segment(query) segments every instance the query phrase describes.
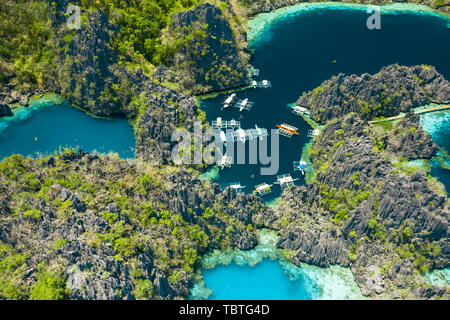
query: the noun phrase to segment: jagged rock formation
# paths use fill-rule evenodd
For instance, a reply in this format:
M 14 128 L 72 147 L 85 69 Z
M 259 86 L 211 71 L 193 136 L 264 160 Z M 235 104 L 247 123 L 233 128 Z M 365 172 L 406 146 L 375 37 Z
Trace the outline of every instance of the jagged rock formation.
M 0 180 L 4 182 L 0 186 L 0 255 L 5 261 L 20 254 L 27 258 L 17 260 L 18 265 L 14 265 L 13 272 L 0 275 L 0 295 L 15 293 L 15 297 L 28 298 L 33 292 L 35 283 L 41 281 L 42 272 L 64 284 L 67 290 L 63 297 L 74 299 L 118 299 L 151 298 L 170 299 L 187 296 L 192 283 L 193 268 L 200 254 L 211 248 L 224 248 L 233 246 L 243 249 L 252 249 L 257 243 L 256 236 L 249 226 L 260 222 L 261 216 L 272 216 L 272 210 L 266 207 L 262 200 L 252 195 L 237 194 L 229 188 L 223 191 L 215 184 L 211 185 L 183 171 L 172 169 L 167 172 L 149 166 L 139 167 L 117 158 L 101 157 L 85 153 L 66 152 L 56 157 L 49 157 L 35 160 L 14 156 L 0 163 Z
M 277 246 L 294 251 L 292 261 L 298 264 L 303 261 L 321 266 L 327 266 L 335 263 L 351 267 L 357 281 L 363 293 L 374 298 L 427 298 L 436 294 L 442 297 L 446 288 L 434 288 L 430 291 L 417 270 L 424 272 L 430 268 L 441 268 L 450 266 L 450 208 L 445 192 L 441 195 L 432 181 L 420 170 L 413 172 L 394 167 L 385 157 L 390 153 L 377 145 L 377 140 L 367 125 L 352 114 L 342 119 L 333 120 L 326 125 L 319 137 L 315 138 L 310 152 L 312 160 L 317 171 L 314 183 L 305 187 L 293 187 L 283 192 L 281 204 L 277 210 L 282 217 L 272 226 L 279 229 L 282 236 Z M 406 128 L 417 128 L 415 118 L 408 118 L 401 124 Z M 415 283 L 410 286 L 404 283 Z
M 111 24 L 105 14 L 100 10 L 88 14 L 88 22 L 79 30 L 69 30 L 63 27 L 61 31 L 60 46 L 60 53 L 62 65 L 61 86 L 61 93 L 70 99 L 74 104 L 86 109 L 90 112 L 97 115 L 110 115 L 122 113 L 122 107 L 128 102 L 121 99 L 114 99 L 114 86 L 118 86 L 120 81 L 116 55 L 111 46 L 110 42 L 114 34 L 118 32 L 118 27 Z
M 16 105 L 23 106 L 28 106 L 29 100 L 31 96 L 36 95 L 42 94 L 44 91 L 40 88 L 33 89 L 29 86 L 25 84 L 22 88 L 18 90 L 14 89 L 14 85 L 10 85 L 2 86 L 0 83 L 0 104 L 2 105 L 0 113 L 0 117 L 10 115 L 9 110 L 13 109 Z
M 54 80 L 58 73 L 56 54 L 53 49 L 53 33 L 50 23 L 50 13 L 47 9 L 49 5 L 44 1 L 31 3 L 8 0 L 0 2 L 0 19 L 2 23 L 0 30 L 1 45 L 0 58 L 0 104 L 6 105 L 10 110 L 20 106 L 28 106 L 30 98 L 34 95 L 39 95 L 45 92 L 58 90 Z M 10 114 L 7 112 L 0 117 Z
M 141 97 L 140 102 L 145 106 L 142 115 L 138 118 L 136 137 L 136 153 L 138 157 L 152 164 L 166 164 L 170 162 L 172 148 L 178 141 L 171 141 L 172 135 L 177 128 L 182 127 L 193 133 L 194 123 L 197 119 L 198 113 L 198 109 L 197 102 L 191 97 L 180 94 L 161 85 L 153 84 L 148 89 Z
M 179 53 L 175 58 L 175 63 L 182 87 L 196 94 L 222 90 L 247 85 L 250 81 L 246 65 L 243 60 L 245 59 L 239 51 L 230 24 L 219 8 L 207 3 L 200 5 L 194 9 L 176 14 L 171 29 L 176 39 L 185 39 L 186 44 L 181 48 Z
M 430 159 L 437 154 L 439 150 L 439 146 L 436 145 L 428 134 L 424 132 L 420 122 L 420 116 L 410 112 L 397 124 L 392 133 L 394 134 L 388 136 L 386 135 L 382 140 L 387 146 L 387 150 L 401 157 L 404 157 L 410 160 L 423 159 Z
M 140 67 L 131 70 L 127 67 L 118 64 L 118 53 L 114 50 L 112 42 L 119 32 L 119 26 L 113 24 L 101 10 L 89 10 L 83 14 L 88 18 L 79 30 L 70 30 L 65 27 L 68 18 L 64 15 L 69 1 L 59 0 L 56 5 L 55 12 L 52 16 L 53 25 L 58 34 L 57 38 L 60 58 L 60 93 L 74 104 L 95 115 L 105 116 L 116 115 L 124 115 L 128 117 L 136 117 L 136 110 L 129 106 L 133 97 L 138 96 L 153 82 L 145 75 Z
M 364 120 L 382 116 L 387 117 L 421 106 L 431 103 L 445 104 L 450 103 L 450 83 L 431 66 L 419 66 L 407 67 L 395 65 L 390 65 L 381 69 L 379 73 L 374 75 L 364 74 L 360 76 L 354 75 L 346 76 L 342 73 L 322 83 L 322 85 L 312 91 L 303 94 L 297 101 L 297 105 L 309 108 L 313 119 L 323 124 L 332 119 L 340 117 L 351 112 L 357 112 Z

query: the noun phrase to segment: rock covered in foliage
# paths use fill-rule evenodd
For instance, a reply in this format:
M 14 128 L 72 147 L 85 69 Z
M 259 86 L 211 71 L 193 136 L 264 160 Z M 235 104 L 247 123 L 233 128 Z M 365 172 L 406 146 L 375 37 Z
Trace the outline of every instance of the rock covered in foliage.
M 199 111 L 196 100 L 191 97 L 182 94 L 158 84 L 149 84 L 146 91 L 134 102 L 139 114 L 137 121 L 136 140 L 136 153 L 139 158 L 153 164 L 166 164 L 170 163 L 172 149 L 178 141 L 172 141 L 172 135 L 177 128 L 185 128 L 189 133 L 193 133 L 195 121 L 199 121 L 198 117 Z
M 420 122 L 420 116 L 410 112 L 396 126 L 393 131 L 393 134 L 385 137 L 385 139 L 387 146 L 387 150 L 401 157 L 404 157 L 410 160 L 423 159 L 430 159 L 438 153 L 439 147 L 433 141 L 429 134 L 424 131 Z
M 26 86 L 20 90 L 15 90 L 13 86 L 0 86 L 0 117 L 7 116 L 11 116 L 11 109 L 17 104 L 23 106 L 28 106 L 30 96 L 35 92 L 31 88 Z
M 11 116 L 12 114 L 12 112 L 8 105 L 4 104 L 0 104 L 0 117 L 7 116 Z
M 188 296 L 189 290 L 193 283 L 193 269 L 202 253 L 210 249 L 236 247 L 242 249 L 251 249 L 258 243 L 252 226 L 260 222 L 261 216 L 270 216 L 272 211 L 258 198 L 252 195 L 237 195 L 229 189 L 222 191 L 217 184 L 212 185 L 185 172 L 173 168 L 159 169 L 148 165 L 138 166 L 114 157 L 102 157 L 82 152 L 65 151 L 57 156 L 38 159 L 24 158 L 17 155 L 4 159 L 0 164 L 0 292 L 1 298 L 90 299 L 171 299 Z
M 118 27 L 109 22 L 107 16 L 100 10 L 89 12 L 87 20 L 80 29 L 70 30 L 64 27 L 66 22 L 62 22 L 60 45 L 60 54 L 62 65 L 61 93 L 70 99 L 74 104 L 86 109 L 90 112 L 97 115 L 110 115 L 122 113 L 123 100 L 110 98 L 111 93 L 113 87 L 118 85 L 120 81 L 118 76 L 115 72 L 117 58 L 110 43 L 113 37 L 118 31 Z
M 372 119 L 376 117 L 387 117 L 399 114 L 401 112 L 406 112 L 413 108 L 433 103 L 444 104 L 450 103 L 450 83 L 431 66 L 417 66 L 407 67 L 396 65 L 391 65 L 382 68 L 379 73 L 372 75 L 366 73 L 360 76 L 354 75 L 346 76 L 341 73 L 324 82 L 318 87 L 312 91 L 305 93 L 298 99 L 297 104 L 308 108 L 313 119 L 323 124 L 332 119 L 341 117 L 351 112 L 356 112 L 364 119 Z
M 238 48 L 230 23 L 218 7 L 205 2 L 193 9 L 175 15 L 171 31 L 176 39 L 183 44 L 174 61 L 183 87 L 195 94 L 228 89 L 248 85 L 250 81 L 244 57 Z
M 292 251 L 292 261 L 297 264 L 306 262 L 321 266 L 336 264 L 350 266 L 363 293 L 374 298 L 429 298 L 435 294 L 442 296 L 446 292 L 440 288 L 428 289 L 421 274 L 432 268 L 442 268 L 450 266 L 450 207 L 446 196 L 431 178 L 427 177 L 422 170 L 412 170 L 407 167 L 395 167 L 388 161 L 390 153 L 377 145 L 375 133 L 368 129 L 367 123 L 349 115 L 343 119 L 336 119 L 327 124 L 320 135 L 314 139 L 310 155 L 316 171 L 316 178 L 313 184 L 303 187 L 293 187 L 284 191 L 277 211 L 281 218 L 272 226 L 280 230 L 281 238 L 277 246 Z M 403 125 L 415 127 L 415 120 L 406 120 Z

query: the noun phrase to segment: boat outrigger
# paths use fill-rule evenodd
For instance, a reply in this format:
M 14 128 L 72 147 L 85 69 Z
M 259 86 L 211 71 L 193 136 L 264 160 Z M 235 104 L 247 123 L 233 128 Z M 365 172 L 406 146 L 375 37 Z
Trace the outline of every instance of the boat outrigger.
M 236 93 L 231 94 L 227 99 L 226 99 L 222 108 L 223 109 L 225 109 L 231 106 L 235 100 L 236 97 Z
M 253 107 L 254 103 L 248 100 L 248 98 L 247 98 L 243 100 L 240 100 L 236 103 L 234 107 L 239 108 L 239 111 L 247 110 L 248 112 Z
M 255 185 L 255 190 L 252 192 L 259 194 L 261 196 L 271 193 L 271 187 L 273 186 L 266 183 L 263 183 L 256 186 Z
M 218 119 L 212 121 L 211 123 L 211 127 L 214 129 L 231 129 L 240 128 L 241 125 L 240 122 L 233 119 L 229 121 L 224 120 L 220 117 L 216 118 Z
M 250 87 L 253 88 L 265 88 L 263 89 L 271 88 L 272 86 L 271 82 L 267 80 L 263 80 L 260 82 L 255 81 L 257 80 L 253 80 L 251 83 Z
M 220 165 L 222 170 L 223 169 L 226 167 L 228 168 L 231 167 L 232 162 L 233 158 L 231 157 L 227 157 L 229 156 L 223 155 L 219 163 L 219 167 Z
M 280 125 L 276 125 L 278 128 L 278 132 L 279 134 L 287 137 L 292 137 L 295 133 L 295 135 L 299 135 L 300 133 L 297 132 L 298 128 L 292 126 L 284 123 Z
M 232 183 L 228 186 L 232 188 L 237 192 L 241 192 L 239 191 L 246 187 L 247 186 L 243 186 L 239 183 L 241 182 L 236 182 Z

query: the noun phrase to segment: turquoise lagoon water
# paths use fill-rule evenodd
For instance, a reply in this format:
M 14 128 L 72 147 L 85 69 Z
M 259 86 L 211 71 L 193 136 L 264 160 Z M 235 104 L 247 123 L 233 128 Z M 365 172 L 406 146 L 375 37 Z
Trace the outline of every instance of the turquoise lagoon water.
M 0 159 L 15 154 L 20 154 L 24 156 L 34 156 L 51 154 L 62 147 L 79 148 L 85 151 L 102 153 L 117 152 L 121 158 L 133 158 L 135 145 L 133 128 L 126 119 L 122 118 L 103 119 L 91 117 L 84 112 L 74 108 L 67 102 L 58 105 L 50 102 L 42 102 L 28 108 L 21 109 L 13 116 L 0 119 Z
M 448 19 L 434 15 L 404 11 L 395 11 L 383 10 L 381 18 L 381 30 L 370 30 L 365 26 L 368 15 L 365 6 L 347 6 L 343 7 L 338 4 L 305 4 L 259 16 L 249 23 L 251 29 L 249 35 L 252 40 L 250 47 L 255 51 L 250 63 L 261 72 L 257 80 L 266 79 L 272 81 L 272 89 L 250 89 L 237 92 L 237 98 L 242 99 L 247 98 L 256 103 L 251 110 L 239 112 L 236 108 L 221 110 L 222 103 L 228 94 L 201 101 L 201 106 L 206 112 L 209 122 L 220 116 L 224 120 L 240 120 L 243 128 L 254 128 L 255 124 L 266 129 L 276 129 L 276 124 L 286 123 L 299 128 L 300 135 L 290 138 L 279 136 L 279 169 L 277 174 L 290 174 L 299 180 L 295 183 L 303 184 L 305 179 L 297 172 L 293 172 L 293 161 L 300 159 L 303 147 L 310 139 L 305 135 L 310 127 L 301 117 L 292 114 L 287 105 L 296 101 L 302 92 L 314 89 L 324 81 L 339 73 L 349 74 L 376 73 L 381 67 L 395 63 L 408 66 L 419 64 L 427 64 L 435 66 L 438 71 L 450 80 L 450 30 L 446 26 Z M 248 194 L 253 191 L 255 185 L 265 182 L 272 183 L 276 180 L 276 175 L 261 175 L 260 168 L 267 165 L 249 163 L 247 154 L 247 164 L 235 164 L 230 168 L 215 171 L 214 180 L 224 187 L 233 182 L 240 181 L 246 188 L 242 190 Z M 274 185 L 272 194 L 264 196 L 265 201 L 270 201 L 279 196 L 281 192 L 279 187 Z M 269 153 L 271 153 L 271 142 L 268 138 Z
M 203 276 L 205 283 L 214 283 L 214 290 L 209 298 L 212 299 L 227 299 L 232 296 L 235 299 L 257 299 L 280 300 L 290 300 L 313 299 L 316 290 L 310 279 L 305 277 L 299 277 L 294 280 L 290 280 L 290 277 L 282 267 L 279 262 L 267 259 L 253 267 L 245 266 L 240 266 L 235 263 L 228 266 L 221 265 L 212 270 L 205 271 Z
M 202 260 L 202 269 L 197 282 L 191 292 L 191 299 L 237 299 L 241 300 L 256 299 L 281 300 L 341 299 L 364 299 L 349 269 L 337 266 L 322 268 L 306 264 L 297 266 L 287 261 L 281 250 L 276 248 L 276 243 L 278 239 L 276 232 L 263 229 L 260 233 L 258 246 L 251 251 L 234 250 L 226 252 L 214 251 L 205 256 Z
M 425 281 L 430 284 L 432 285 L 439 286 L 450 286 L 450 268 L 446 268 L 446 269 L 433 270 L 425 275 Z

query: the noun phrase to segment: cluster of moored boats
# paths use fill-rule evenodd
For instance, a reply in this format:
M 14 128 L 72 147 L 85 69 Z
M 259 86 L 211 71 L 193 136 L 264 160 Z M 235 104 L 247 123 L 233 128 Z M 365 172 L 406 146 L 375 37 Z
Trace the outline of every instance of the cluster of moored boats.
M 274 184 L 276 184 L 280 185 L 281 189 L 283 189 L 287 187 L 293 186 L 295 181 L 299 179 L 297 178 L 292 178 L 292 176 L 288 174 L 283 174 L 285 175 L 281 175 L 277 176 L 277 179 L 273 184 L 263 183 L 255 186 L 255 190 L 252 192 L 261 196 L 271 193 L 271 189 Z M 234 183 L 231 183 L 229 186 L 235 190 L 238 191 L 246 187 L 242 186 L 239 181 Z
M 268 130 L 264 128 L 259 128 L 256 124 L 254 129 L 242 129 L 240 122 L 233 119 L 227 121 L 219 117 L 211 123 L 212 128 L 216 130 L 216 140 L 226 146 L 228 142 L 240 141 L 244 143 L 251 140 L 258 138 L 262 140 L 264 137 L 269 135 Z M 271 189 L 274 184 L 279 184 L 282 189 L 294 185 L 294 181 L 299 180 L 293 178 L 288 174 L 277 176 L 277 180 L 272 184 L 263 183 L 255 186 L 253 193 L 257 194 L 261 196 L 271 193 Z M 240 112 L 244 110 L 250 111 L 255 104 L 247 98 L 243 99 L 238 99 L 236 93 L 233 93 L 224 100 L 222 110 L 232 107 L 238 108 Z M 300 135 L 298 128 L 286 123 L 276 125 L 278 134 L 290 138 L 296 135 Z M 249 87 L 254 88 L 262 88 L 266 89 L 271 88 L 272 83 L 267 80 L 257 81 L 253 79 Z M 302 160 L 293 162 L 293 172 L 299 171 L 304 176 L 307 170 L 307 163 Z M 223 169 L 226 167 L 231 167 L 233 159 L 223 154 L 219 166 Z M 299 115 L 308 114 L 309 111 L 305 108 L 299 106 L 295 106 L 292 112 Z M 239 181 L 228 185 L 237 191 L 247 187 L 241 185 Z M 250 66 L 249 71 L 250 77 L 259 76 L 259 70 Z M 313 136 L 321 132 L 310 130 L 307 136 Z M 225 133 L 224 129 L 228 130 Z

